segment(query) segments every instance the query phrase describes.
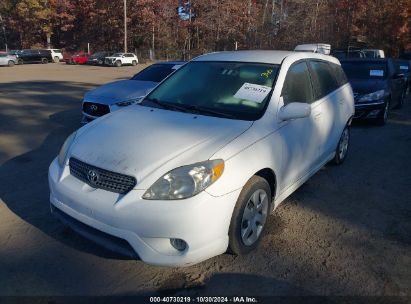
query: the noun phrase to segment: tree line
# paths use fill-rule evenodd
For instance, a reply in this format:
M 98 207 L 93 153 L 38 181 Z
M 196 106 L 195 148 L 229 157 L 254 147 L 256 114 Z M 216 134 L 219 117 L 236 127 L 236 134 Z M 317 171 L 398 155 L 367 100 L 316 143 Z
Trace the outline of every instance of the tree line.
M 396 56 L 404 50 L 411 48 L 411 6 L 408 0 L 203 0 L 191 0 L 191 10 L 196 13 L 188 20 L 183 20 L 176 14 L 180 0 L 127 0 L 127 43 L 130 51 L 144 52 L 150 49 L 160 58 L 187 59 L 198 54 L 212 51 L 240 49 L 293 49 L 296 44 L 317 42 L 331 44 L 333 48 L 346 48 L 350 46 L 361 46 L 384 49 L 390 56 Z M 0 25 L 3 30 L 0 47 L 4 49 L 6 40 L 9 48 L 16 49 L 47 46 L 48 41 L 55 48 L 63 48 L 69 51 L 86 51 L 88 42 L 91 46 L 91 51 L 105 50 L 122 51 L 124 42 L 123 0 L 1 0 L 0 5 Z

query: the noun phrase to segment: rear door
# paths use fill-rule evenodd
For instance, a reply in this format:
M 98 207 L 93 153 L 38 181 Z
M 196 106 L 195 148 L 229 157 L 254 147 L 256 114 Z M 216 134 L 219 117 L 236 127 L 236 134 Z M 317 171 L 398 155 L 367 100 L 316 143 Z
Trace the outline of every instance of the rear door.
M 391 107 L 394 107 L 399 105 L 403 94 L 405 89 L 405 77 L 399 77 L 397 76 L 401 73 L 397 73 L 397 69 L 394 63 L 391 59 L 387 60 L 388 70 L 388 78 L 389 84 L 391 91 Z
M 314 113 L 307 117 L 285 121 L 279 130 L 280 136 L 284 139 L 283 144 L 283 151 L 282 173 L 284 185 L 290 186 L 304 176 L 313 169 L 318 162 L 319 131 L 316 126 Z M 295 102 L 311 104 L 314 102 L 314 93 L 307 64 L 305 60 L 294 63 L 288 70 L 283 86 L 281 95 L 284 106 L 288 105 L 290 103 Z
M 339 136 L 336 131 L 339 123 L 339 108 L 342 101 L 337 90 L 339 86 L 335 77 L 334 72 L 329 62 L 318 60 L 309 60 L 310 73 L 312 78 L 315 90 L 315 100 L 312 106 L 312 110 L 314 117 L 315 126 L 319 133 L 319 162 L 324 162 L 335 150 Z

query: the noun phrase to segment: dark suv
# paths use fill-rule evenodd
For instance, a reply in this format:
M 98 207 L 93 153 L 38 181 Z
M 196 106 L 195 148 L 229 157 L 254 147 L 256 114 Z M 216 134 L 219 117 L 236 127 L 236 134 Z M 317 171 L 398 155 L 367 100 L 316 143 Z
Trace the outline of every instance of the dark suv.
M 405 80 L 404 75 L 398 72 L 392 59 L 385 58 L 383 59 L 353 59 L 341 60 L 341 64 L 346 74 L 353 89 L 355 101 L 355 118 L 362 119 L 372 119 L 382 125 L 386 123 L 388 116 L 389 108 L 399 108 L 403 105 L 404 99 L 404 95 Z
M 46 64 L 53 61 L 52 57 L 51 52 L 50 50 L 36 49 L 25 49 L 18 53 L 18 60 L 19 64 L 28 63 L 39 63 Z
M 410 61 L 403 59 L 398 59 L 394 61 L 397 70 L 395 71 L 399 74 L 403 74 L 405 79 L 406 84 L 404 89 L 406 94 L 408 90 L 409 91 L 411 92 L 411 61 Z
M 107 57 L 114 53 L 113 52 L 103 51 L 99 52 L 97 52 L 90 56 L 87 61 L 86 64 L 93 65 L 104 65 L 105 59 L 105 57 Z

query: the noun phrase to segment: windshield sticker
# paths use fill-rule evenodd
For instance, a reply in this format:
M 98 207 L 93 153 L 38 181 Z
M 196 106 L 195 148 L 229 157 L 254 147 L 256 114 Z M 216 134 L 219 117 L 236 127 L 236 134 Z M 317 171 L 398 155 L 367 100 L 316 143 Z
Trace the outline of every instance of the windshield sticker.
M 172 70 L 177 70 L 178 69 L 183 65 L 174 65 L 172 68 Z
M 400 70 L 408 70 L 408 66 L 402 66 L 404 65 L 400 66 Z
M 244 83 L 240 89 L 238 90 L 234 96 L 236 98 L 252 101 L 258 103 L 262 103 L 265 98 L 267 97 L 270 92 L 271 88 L 266 86 L 262 86 L 260 85 L 248 83 Z
M 384 76 L 384 70 L 370 70 L 370 76 L 373 76 L 380 77 Z
M 273 71 L 272 69 L 269 69 L 265 72 L 261 73 L 261 77 L 269 78 L 271 75 Z

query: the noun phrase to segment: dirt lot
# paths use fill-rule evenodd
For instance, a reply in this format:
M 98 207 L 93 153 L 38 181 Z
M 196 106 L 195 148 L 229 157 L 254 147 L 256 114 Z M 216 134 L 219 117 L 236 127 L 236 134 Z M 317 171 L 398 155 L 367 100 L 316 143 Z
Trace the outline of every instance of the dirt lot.
M 67 135 L 80 126 L 80 107 L 83 94 L 97 85 L 113 80 L 129 77 L 143 67 L 108 68 L 50 64 L 46 65 L 26 65 L 0 69 L 0 295 L 146 295 L 160 292 L 164 294 L 275 295 L 411 295 L 411 97 L 407 100 L 404 109 L 392 111 L 390 122 L 384 128 L 361 124 L 354 126 L 348 160 L 340 167 L 326 166 L 280 206 L 269 220 L 266 235 L 257 251 L 245 257 L 236 257 L 225 254 L 188 268 L 163 268 L 146 265 L 139 261 L 126 259 L 96 246 L 63 226 L 49 212 L 47 173 L 48 167 Z

